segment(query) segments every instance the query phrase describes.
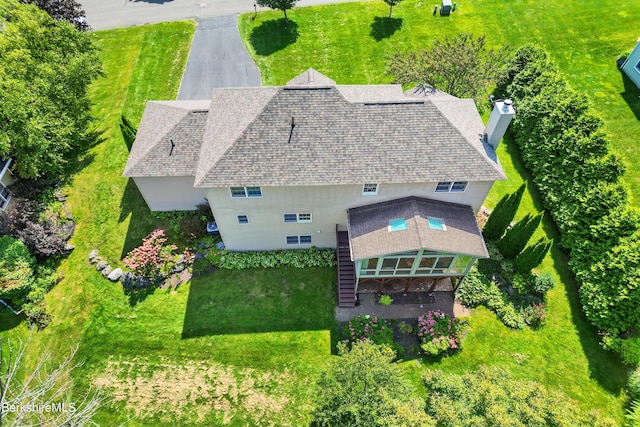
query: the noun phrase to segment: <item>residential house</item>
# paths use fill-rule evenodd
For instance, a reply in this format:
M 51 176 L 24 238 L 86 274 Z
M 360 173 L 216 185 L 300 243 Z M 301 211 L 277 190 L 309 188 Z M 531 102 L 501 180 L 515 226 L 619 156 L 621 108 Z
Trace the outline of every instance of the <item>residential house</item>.
M 640 38 L 638 42 L 627 58 L 622 64 L 621 68 L 630 79 L 640 88 Z
M 421 87 L 404 94 L 400 85 L 339 85 L 311 68 L 281 87 L 215 88 L 210 101 L 148 101 L 124 174 L 134 180 L 151 210 L 192 209 L 206 198 L 209 202 L 226 249 L 241 251 L 320 247 L 339 247 L 340 304 L 353 305 L 356 291 L 433 289 L 437 278 L 462 278 L 476 259 L 489 256 L 475 217 L 495 181 L 506 178 L 494 152 L 514 113 L 509 101 L 497 102 L 486 128 L 472 99 L 459 99 L 439 91 Z
M 11 194 L 7 187 L 12 184 L 13 184 L 14 180 L 13 176 L 9 168 L 11 164 L 11 159 L 0 159 L 0 212 L 4 211 L 8 206 L 10 202 L 11 198 Z

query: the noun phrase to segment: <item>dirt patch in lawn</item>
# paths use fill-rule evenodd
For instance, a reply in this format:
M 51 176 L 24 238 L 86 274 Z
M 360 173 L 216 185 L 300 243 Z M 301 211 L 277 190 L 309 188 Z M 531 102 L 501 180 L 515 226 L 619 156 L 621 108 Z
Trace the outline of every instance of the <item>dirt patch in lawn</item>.
M 156 417 L 165 422 L 178 421 L 182 423 L 201 423 L 207 418 L 215 417 L 226 424 L 238 416 L 254 425 L 270 425 L 266 420 L 279 418 L 289 403 L 282 386 L 291 376 L 287 373 L 260 372 L 250 369 L 237 370 L 230 366 L 197 362 L 171 363 L 151 363 L 136 359 L 125 361 L 111 358 L 102 374 L 94 380 L 95 386 L 108 392 L 114 401 L 121 402 L 138 417 Z

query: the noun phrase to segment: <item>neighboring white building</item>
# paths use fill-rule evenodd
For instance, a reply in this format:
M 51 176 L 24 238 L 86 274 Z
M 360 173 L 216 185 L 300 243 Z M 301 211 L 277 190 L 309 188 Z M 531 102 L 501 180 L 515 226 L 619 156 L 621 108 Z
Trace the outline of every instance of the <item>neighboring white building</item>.
M 226 88 L 214 89 L 211 101 L 148 101 L 124 174 L 135 181 L 151 211 L 192 209 L 207 198 L 227 249 L 239 251 L 342 246 L 353 263 L 349 268 L 357 278 L 383 278 L 415 277 L 430 278 L 464 276 L 474 260 L 488 256 L 475 216 L 495 181 L 506 179 L 494 151 L 514 113 L 509 103 L 497 102 L 486 129 L 472 99 L 459 99 L 442 92 L 422 88 L 403 93 L 400 85 L 339 85 L 311 68 L 281 87 Z M 345 291 L 345 306 L 356 289 Z
M 8 186 L 14 183 L 14 179 L 9 167 L 11 164 L 11 159 L 0 159 L 0 212 L 4 211 L 8 206 L 10 202 L 11 198 L 11 194 L 9 190 L 8 191 Z
M 636 85 L 640 89 L 640 38 L 635 47 L 622 65 L 621 68 L 627 75 Z

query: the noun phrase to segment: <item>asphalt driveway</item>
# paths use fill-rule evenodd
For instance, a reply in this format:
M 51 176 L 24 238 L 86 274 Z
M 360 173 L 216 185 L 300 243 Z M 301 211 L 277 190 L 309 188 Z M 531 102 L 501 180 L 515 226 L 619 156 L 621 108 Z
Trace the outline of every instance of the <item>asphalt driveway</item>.
M 194 35 L 185 72 L 183 76 L 177 99 L 186 100 L 209 99 L 213 88 L 222 87 L 234 87 L 261 86 L 261 80 L 259 70 L 249 55 L 241 41 L 237 26 L 237 15 L 232 15 L 202 19 L 198 19 L 198 25 Z

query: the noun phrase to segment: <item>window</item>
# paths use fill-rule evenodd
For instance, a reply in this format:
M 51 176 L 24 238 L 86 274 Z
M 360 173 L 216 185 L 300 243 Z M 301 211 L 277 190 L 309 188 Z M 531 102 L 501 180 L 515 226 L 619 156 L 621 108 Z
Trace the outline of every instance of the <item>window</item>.
M 286 240 L 288 245 L 301 245 L 312 244 L 312 236 L 310 235 L 302 235 L 298 236 L 286 236 Z
M 396 218 L 398 219 L 393 219 L 389 220 L 388 231 L 396 231 L 403 230 L 407 229 L 406 219 L 404 218 Z
M 8 204 L 11 197 L 11 194 L 7 188 L 7 187 L 0 183 L 0 211 L 4 211 L 6 208 Z
M 312 217 L 311 213 L 286 213 L 282 215 L 285 223 L 309 222 L 312 222 Z
M 262 197 L 261 187 L 230 187 L 231 196 L 234 198 L 251 198 Z
M 431 217 L 427 217 L 428 224 L 431 229 L 446 231 L 446 227 L 443 220 L 440 218 Z
M 453 182 L 449 181 L 447 182 L 438 182 L 436 186 L 435 192 L 465 192 L 468 181 L 455 181 Z
M 249 224 L 248 216 L 246 215 L 237 215 L 237 218 L 238 224 Z
M 640 60 L 636 65 L 635 67 L 638 72 L 640 72 Z
M 363 186 L 362 194 L 365 195 L 376 195 L 378 191 L 378 184 L 376 183 L 365 183 Z

